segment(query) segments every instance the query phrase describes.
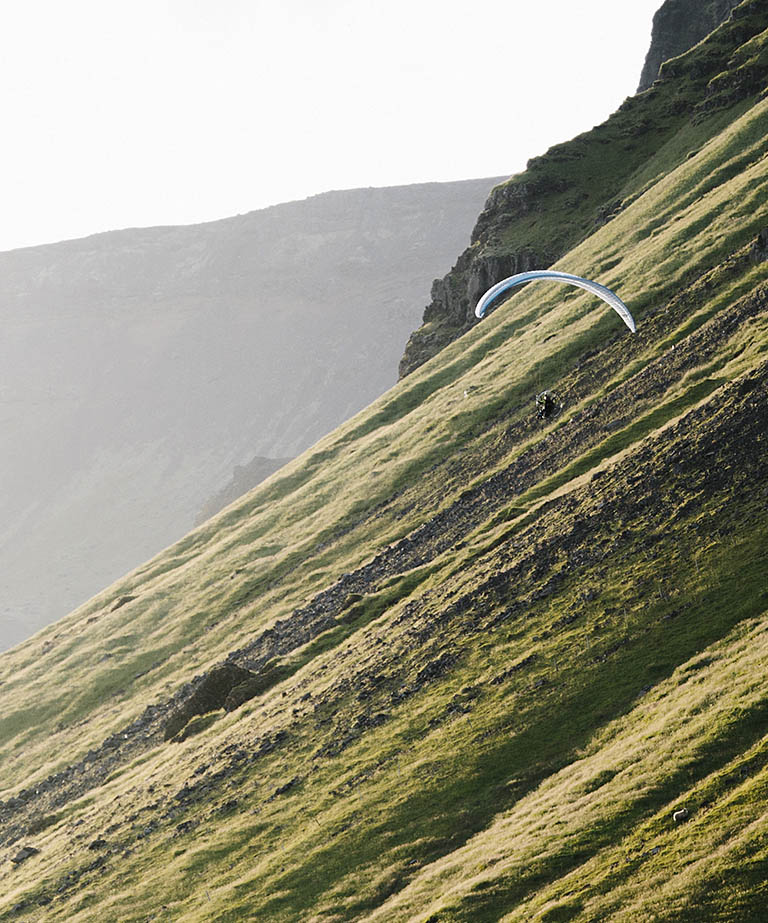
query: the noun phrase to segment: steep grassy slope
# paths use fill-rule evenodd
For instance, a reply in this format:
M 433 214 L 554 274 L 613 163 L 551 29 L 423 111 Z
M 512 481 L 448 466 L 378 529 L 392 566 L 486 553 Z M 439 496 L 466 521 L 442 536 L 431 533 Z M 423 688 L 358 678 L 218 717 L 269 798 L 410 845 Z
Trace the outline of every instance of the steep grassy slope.
M 68 617 L 0 658 L 0 835 L 6 860 L 0 867 L 0 920 L 343 921 L 762 921 L 765 917 L 768 827 L 768 697 L 762 670 L 768 656 L 768 451 L 768 100 L 755 94 L 689 128 L 705 141 L 669 171 L 649 160 L 645 190 L 557 264 L 617 287 L 639 321 L 636 335 L 584 293 L 532 285 L 265 483 Z M 234 667 L 254 672 L 247 701 L 227 712 L 224 677 Z M 534 395 L 545 386 L 556 392 L 562 409 L 549 421 L 536 418 Z M 204 688 L 210 698 L 172 740 L 180 705 L 201 701 Z M 746 62 L 766 54 L 768 31 L 761 32 L 735 60 Z M 671 813 L 684 806 L 689 818 L 676 824 Z

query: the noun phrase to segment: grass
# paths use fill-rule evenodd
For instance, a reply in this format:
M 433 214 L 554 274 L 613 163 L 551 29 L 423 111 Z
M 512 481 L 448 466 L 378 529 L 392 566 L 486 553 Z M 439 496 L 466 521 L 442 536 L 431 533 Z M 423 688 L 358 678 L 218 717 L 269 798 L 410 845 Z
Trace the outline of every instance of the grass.
M 498 817 L 537 792 L 547 779 L 557 779 L 591 745 L 599 765 L 606 760 L 606 746 L 636 709 L 631 705 L 639 689 L 651 683 L 663 699 L 678 662 L 684 661 L 678 685 L 687 686 L 703 654 L 729 630 L 760 613 L 765 561 L 760 524 L 734 548 L 721 545 L 706 554 L 707 581 L 692 572 L 672 602 L 661 597 L 650 609 L 642 603 L 644 573 L 663 579 L 654 561 L 667 559 L 670 574 L 680 573 L 675 558 L 695 558 L 695 552 L 679 545 L 686 532 L 695 550 L 695 528 L 687 519 L 683 536 L 658 522 L 653 557 L 628 563 L 626 553 L 617 547 L 611 561 L 601 558 L 595 568 L 599 582 L 582 571 L 561 588 L 556 599 L 533 605 L 526 617 L 526 631 L 503 621 L 491 648 L 477 648 L 425 694 L 404 704 L 390 722 L 370 731 L 322 768 L 318 778 L 284 795 L 279 810 L 267 800 L 263 778 L 238 781 L 239 815 L 222 833 L 225 844 L 201 844 L 193 862 L 186 858 L 182 880 L 190 884 L 204 867 L 219 883 L 206 910 L 210 919 L 265 918 L 290 919 L 324 903 L 347 919 L 383 906 L 407 885 L 416 869 L 440 863 L 442 855 L 460 855 Z M 512 887 L 500 882 L 472 891 L 466 913 L 461 903 L 441 912 L 441 919 L 485 919 L 566 877 L 609 846 L 618 827 L 609 825 L 601 835 L 593 822 L 582 835 L 592 845 L 555 852 Z M 625 584 L 638 596 L 622 599 L 623 605 L 643 605 L 643 621 L 635 611 L 626 624 L 642 638 L 646 656 L 638 660 L 636 646 L 618 650 L 610 672 L 600 658 L 605 641 L 592 641 L 593 629 L 619 601 L 611 597 L 579 602 L 583 584 L 610 587 Z M 522 681 L 496 685 L 466 713 L 460 712 L 446 724 L 434 722 L 466 684 L 498 669 L 540 645 L 539 664 Z M 631 816 L 625 794 L 620 804 L 620 824 L 637 823 L 654 806 L 678 797 L 680 782 L 668 769 L 659 790 L 634 782 L 644 795 Z M 144 912 L 150 891 L 161 886 L 142 861 L 134 873 L 122 863 L 119 874 L 130 882 L 131 906 L 115 902 L 112 912 L 130 920 L 134 903 Z M 760 699 L 714 739 L 710 748 L 717 761 L 730 759 L 726 741 L 745 744 L 745 727 L 760 714 Z M 584 796 L 607 792 L 634 762 L 629 750 L 618 768 L 589 770 L 582 785 Z M 277 758 L 267 777 L 276 780 L 290 776 L 309 761 L 297 739 L 290 753 Z M 280 855 L 259 869 L 259 883 L 245 873 L 247 855 L 269 855 L 277 840 L 273 817 L 280 820 Z M 475 581 L 454 558 L 441 584 L 446 597 L 455 590 L 453 583 L 472 586 Z M 546 626 L 575 607 L 583 610 L 564 635 L 545 638 Z M 424 583 L 415 576 L 411 586 L 392 585 L 390 621 L 395 624 L 407 591 Z M 687 609 L 686 630 L 669 629 L 662 616 L 681 606 Z M 706 738 L 699 727 L 688 730 L 699 749 L 685 749 L 687 761 L 701 760 Z M 333 662 L 339 648 L 327 648 L 305 667 L 314 672 Z M 497 600 L 480 596 L 480 609 L 490 618 L 507 602 L 502 593 Z M 382 611 L 381 600 L 353 602 L 361 618 Z M 377 780 L 375 772 L 361 793 L 358 778 L 389 753 Z M 441 636 L 467 645 L 466 633 L 444 623 Z M 260 822 L 236 833 L 251 804 Z M 589 677 L 584 673 L 584 653 L 574 658 L 573 650 L 593 651 Z M 557 685 L 538 686 L 557 662 Z M 641 522 L 626 525 L 649 536 L 651 523 L 641 515 Z M 697 521 L 723 501 L 715 496 L 696 515 Z M 401 676 L 414 676 L 406 646 Z M 366 656 L 360 640 L 348 650 L 355 659 Z M 702 722 L 712 721 L 711 707 L 700 709 Z M 227 885 L 226 865 L 240 870 Z M 300 696 L 303 670 L 296 674 L 296 696 Z M 381 624 L 379 637 L 398 634 Z M 316 728 L 306 744 L 319 745 Z M 748 522 L 750 513 L 741 503 L 738 511 Z M 592 741 L 596 718 L 603 731 Z M 670 507 L 662 500 L 657 504 L 663 516 Z M 744 562 L 741 571 L 733 572 L 733 560 Z M 623 582 L 610 577 L 612 572 L 623 573 Z M 500 564 L 488 562 L 488 571 L 497 571 Z M 333 712 L 345 709 L 343 697 Z M 710 775 L 711 762 L 700 765 Z M 546 690 L 531 698 L 534 688 Z M 689 769 L 680 770 L 689 782 Z
M 596 275 L 625 294 L 640 323 L 635 337 L 585 295 L 532 285 L 267 482 L 75 612 L 0 658 L 0 784 L 4 801 L 26 789 L 31 801 L 19 831 L 6 803 L 0 805 L 8 851 L 29 834 L 41 853 L 17 867 L 0 866 L 0 920 L 324 920 L 759 920 L 765 894 L 765 618 L 765 354 L 768 349 L 764 264 L 750 263 L 749 246 L 766 221 L 768 100 L 737 103 L 688 125 L 668 110 L 676 92 L 695 93 L 684 69 L 676 91 L 673 77 L 596 135 L 607 138 L 630 121 L 641 141 L 622 176 L 618 158 L 607 163 L 624 205 L 605 227 L 568 230 L 584 240 L 558 264 L 565 270 Z M 257 697 L 236 711 L 199 716 L 186 739 L 134 752 L 60 807 L 40 784 L 52 773 L 76 762 L 233 651 L 275 635 L 282 640 Z M 537 421 L 532 397 L 545 387 L 562 392 L 566 407 L 554 422 Z M 591 166 L 563 149 L 531 170 L 567 169 L 591 182 Z M 312 602 L 319 614 L 315 632 L 286 634 Z M 655 98 L 662 131 L 640 132 L 643 111 Z M 691 819 L 676 826 L 670 812 L 685 803 Z M 763 53 L 756 37 L 743 53 L 745 63 Z

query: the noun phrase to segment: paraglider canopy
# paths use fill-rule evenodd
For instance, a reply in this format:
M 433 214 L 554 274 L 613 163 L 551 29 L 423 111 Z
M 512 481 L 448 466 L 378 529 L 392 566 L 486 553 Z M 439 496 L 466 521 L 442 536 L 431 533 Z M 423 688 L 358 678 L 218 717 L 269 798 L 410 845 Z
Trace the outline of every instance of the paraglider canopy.
M 475 311 L 477 317 L 482 318 L 488 306 L 499 294 L 506 290 L 529 281 L 540 279 L 559 281 L 579 287 L 599 297 L 617 312 L 632 333 L 636 332 L 636 325 L 628 308 L 614 292 L 598 283 L 567 273 L 545 270 L 539 270 L 519 273 L 503 280 L 488 289 L 478 302 Z

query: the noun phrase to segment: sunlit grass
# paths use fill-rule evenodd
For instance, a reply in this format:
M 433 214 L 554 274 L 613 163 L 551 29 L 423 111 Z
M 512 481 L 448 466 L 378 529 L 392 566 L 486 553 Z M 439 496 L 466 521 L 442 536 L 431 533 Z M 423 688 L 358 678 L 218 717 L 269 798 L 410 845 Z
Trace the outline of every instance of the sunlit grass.
M 638 318 L 637 336 L 588 295 L 545 285 L 528 287 L 366 409 L 239 501 L 76 611 L 0 658 L 0 798 L 7 798 L 76 762 L 158 702 L 378 556 L 388 562 L 358 593 L 340 589 L 324 626 L 263 668 L 259 694 L 239 709 L 200 716 L 183 741 L 160 744 L 114 767 L 102 784 L 52 811 L 35 815 L 27 832 L 41 854 L 16 868 L 0 868 L 0 919 L 104 920 L 340 920 L 758 921 L 766 898 L 766 692 L 765 485 L 740 479 L 739 458 L 757 465 L 744 438 L 765 395 L 730 386 L 767 359 L 766 264 L 749 261 L 749 246 L 768 221 L 768 99 L 687 125 L 638 162 L 620 190 L 627 206 L 562 259 L 558 266 L 616 287 Z M 533 396 L 545 387 L 562 393 L 563 411 L 551 421 L 537 421 Z M 692 453 L 695 471 L 726 479 L 727 488 L 687 480 L 680 467 Z M 726 448 L 713 435 L 721 415 L 737 407 Z M 198 801 L 176 795 L 222 772 Z M 99 837 L 109 844 L 104 866 L 94 865 Z M 681 804 L 692 811 L 683 825 L 670 819 Z M 422 526 L 416 550 L 400 540 Z M 754 40 L 743 61 L 763 53 Z M 442 542 L 437 522 L 457 539 Z M 264 740 L 283 741 L 261 753 Z

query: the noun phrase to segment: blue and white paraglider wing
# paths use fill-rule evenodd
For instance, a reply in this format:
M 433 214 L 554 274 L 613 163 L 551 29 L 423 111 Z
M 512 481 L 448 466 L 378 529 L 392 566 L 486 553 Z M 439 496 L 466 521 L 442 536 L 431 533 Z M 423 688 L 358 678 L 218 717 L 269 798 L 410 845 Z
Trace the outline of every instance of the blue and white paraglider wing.
M 476 306 L 475 313 L 478 318 L 482 318 L 489 304 L 501 293 L 520 284 L 539 279 L 547 279 L 567 283 L 583 289 L 599 297 L 617 312 L 632 333 L 636 332 L 636 324 L 628 308 L 614 292 L 598 283 L 567 273 L 545 270 L 538 270 L 519 273 L 503 280 L 494 285 L 481 297 Z

